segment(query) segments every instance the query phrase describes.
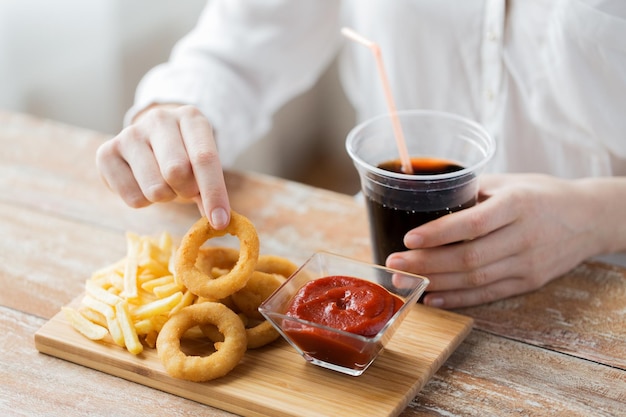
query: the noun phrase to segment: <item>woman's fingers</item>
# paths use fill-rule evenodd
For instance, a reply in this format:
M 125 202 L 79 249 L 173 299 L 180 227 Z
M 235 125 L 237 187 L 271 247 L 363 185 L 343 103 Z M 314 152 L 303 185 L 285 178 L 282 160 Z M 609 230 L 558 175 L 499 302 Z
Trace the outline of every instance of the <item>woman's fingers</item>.
M 444 216 L 407 232 L 404 238 L 404 244 L 409 249 L 414 249 L 440 246 L 474 239 L 486 235 L 515 221 L 520 216 L 519 207 L 513 199 L 497 198 L 490 198 L 473 207 Z
M 160 173 L 165 182 L 170 186 L 177 196 L 183 199 L 190 199 L 199 194 L 198 186 L 195 180 L 189 156 L 183 138 L 183 133 L 180 128 L 178 119 L 164 115 L 165 111 L 158 111 L 156 110 L 149 115 L 150 130 L 151 134 L 150 145 L 158 164 Z M 211 140 L 211 136 L 205 136 L 202 140 Z
M 440 291 L 427 292 L 423 300 L 424 304 L 434 307 L 449 309 L 473 306 L 482 304 L 506 298 L 515 295 L 521 294 L 533 290 L 524 283 L 523 278 L 517 277 L 512 277 L 497 281 L 489 285 L 467 289 L 460 290 Z
M 597 252 L 593 226 L 589 221 L 598 208 L 589 190 L 570 181 L 545 176 L 519 174 L 487 178 L 481 193 L 484 199 L 476 206 L 441 218 L 409 231 L 405 237 L 405 244 L 410 250 L 392 254 L 387 259 L 387 266 L 427 276 L 431 282 L 424 302 L 449 308 L 486 302 L 536 289 L 570 269 L 587 257 Z
M 191 106 L 179 106 L 165 105 L 162 107 L 156 106 L 142 113 L 134 124 L 124 129 L 119 135 L 102 145 L 98 150 L 96 158 L 97 164 L 105 183 L 131 207 L 142 207 L 152 203 L 176 200 L 194 200 L 202 214 L 206 214 L 214 228 L 221 229 L 227 226 L 230 220 L 230 207 L 221 164 L 212 129 L 208 121 L 199 110 Z
M 114 193 L 118 194 L 127 205 L 134 208 L 140 208 L 152 204 L 144 195 L 132 172 L 130 167 L 127 162 L 116 154 L 113 149 L 113 144 L 110 140 L 98 149 L 96 160 L 102 178 L 105 183 Z
M 211 127 L 199 111 L 194 108 L 187 106 L 179 110 L 186 113 L 181 118 L 180 127 L 185 146 L 191 162 L 191 167 L 201 198 L 204 211 L 212 226 L 218 229 L 224 229 L 230 222 L 230 207 L 225 182 L 217 148 Z

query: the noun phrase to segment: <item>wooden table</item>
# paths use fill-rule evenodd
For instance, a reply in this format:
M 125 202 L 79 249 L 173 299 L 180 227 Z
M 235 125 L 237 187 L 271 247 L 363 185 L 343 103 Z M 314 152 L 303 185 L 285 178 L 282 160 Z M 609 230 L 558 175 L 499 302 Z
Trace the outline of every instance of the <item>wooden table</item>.
M 224 416 L 228 413 L 37 352 L 32 335 L 58 311 L 83 291 L 84 281 L 96 269 L 120 259 L 125 253 L 125 231 L 130 230 L 140 234 L 157 234 L 164 230 L 181 237 L 198 216 L 195 207 L 177 204 L 163 204 L 139 210 L 130 209 L 102 185 L 94 163 L 95 151 L 106 135 L 20 114 L 0 112 L 0 334 L 0 416 L 160 415 L 164 414 Z M 475 328 L 401 415 L 405 417 L 423 415 L 460 416 L 519 415 L 609 416 L 626 415 L 626 269 L 604 263 L 587 262 L 539 291 L 487 305 L 456 311 L 475 318 Z M 227 180 L 233 207 L 253 220 L 259 231 L 263 251 L 288 256 L 297 263 L 319 248 L 366 260 L 370 257 L 365 212 L 351 197 L 275 178 L 230 171 Z

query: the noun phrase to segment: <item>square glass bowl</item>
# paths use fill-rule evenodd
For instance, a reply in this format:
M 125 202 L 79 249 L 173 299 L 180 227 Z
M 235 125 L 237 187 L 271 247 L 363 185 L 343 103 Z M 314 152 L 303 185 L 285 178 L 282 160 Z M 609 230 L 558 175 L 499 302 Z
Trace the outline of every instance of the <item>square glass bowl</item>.
M 363 262 L 326 252 L 317 252 L 311 257 L 266 300 L 258 307 L 261 313 L 295 349 L 303 358 L 312 364 L 353 376 L 359 376 L 371 365 L 388 342 L 410 310 L 429 284 L 429 280 L 424 277 Z M 285 314 L 293 297 L 303 285 L 310 281 L 329 276 L 347 276 L 363 279 L 380 285 L 404 301 L 402 306 L 376 335 L 369 337 L 347 332 L 309 321 L 299 319 Z

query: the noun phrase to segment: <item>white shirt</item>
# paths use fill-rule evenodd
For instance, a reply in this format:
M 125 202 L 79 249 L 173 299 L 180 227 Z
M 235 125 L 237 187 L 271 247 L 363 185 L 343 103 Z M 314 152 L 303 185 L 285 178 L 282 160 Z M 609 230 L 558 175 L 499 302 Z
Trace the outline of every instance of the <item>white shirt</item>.
M 489 170 L 497 172 L 541 172 L 569 178 L 587 176 L 626 175 L 626 0 L 211 0 L 194 30 L 177 44 L 169 61 L 151 70 L 138 86 L 135 105 L 127 115 L 127 120 L 140 109 L 154 102 L 182 102 L 197 105 L 215 126 L 223 164 L 228 165 L 238 153 L 270 128 L 272 114 L 292 97 L 311 87 L 334 57 L 340 53 L 342 82 L 360 120 L 388 111 L 371 50 L 344 38 L 339 30 L 346 25 L 380 45 L 397 109 L 421 108 L 441 110 L 461 114 L 482 123 L 497 141 L 497 150 Z

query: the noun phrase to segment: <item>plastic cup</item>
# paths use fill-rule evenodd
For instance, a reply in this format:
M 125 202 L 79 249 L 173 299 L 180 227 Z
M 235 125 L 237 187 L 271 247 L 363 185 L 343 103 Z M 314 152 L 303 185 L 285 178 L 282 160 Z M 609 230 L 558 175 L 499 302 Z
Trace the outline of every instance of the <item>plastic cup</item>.
M 481 125 L 471 120 L 454 114 L 425 110 L 409 110 L 396 113 L 401 124 L 414 173 L 409 175 L 401 172 L 399 155 L 389 114 L 372 118 L 354 127 L 347 136 L 346 148 L 358 171 L 368 213 L 374 261 L 382 266 L 390 253 L 408 250 L 403 243 L 404 235 L 411 229 L 447 214 L 476 205 L 478 190 L 478 177 L 495 152 L 495 141 Z M 398 173 L 388 166 L 380 165 L 395 160 Z

